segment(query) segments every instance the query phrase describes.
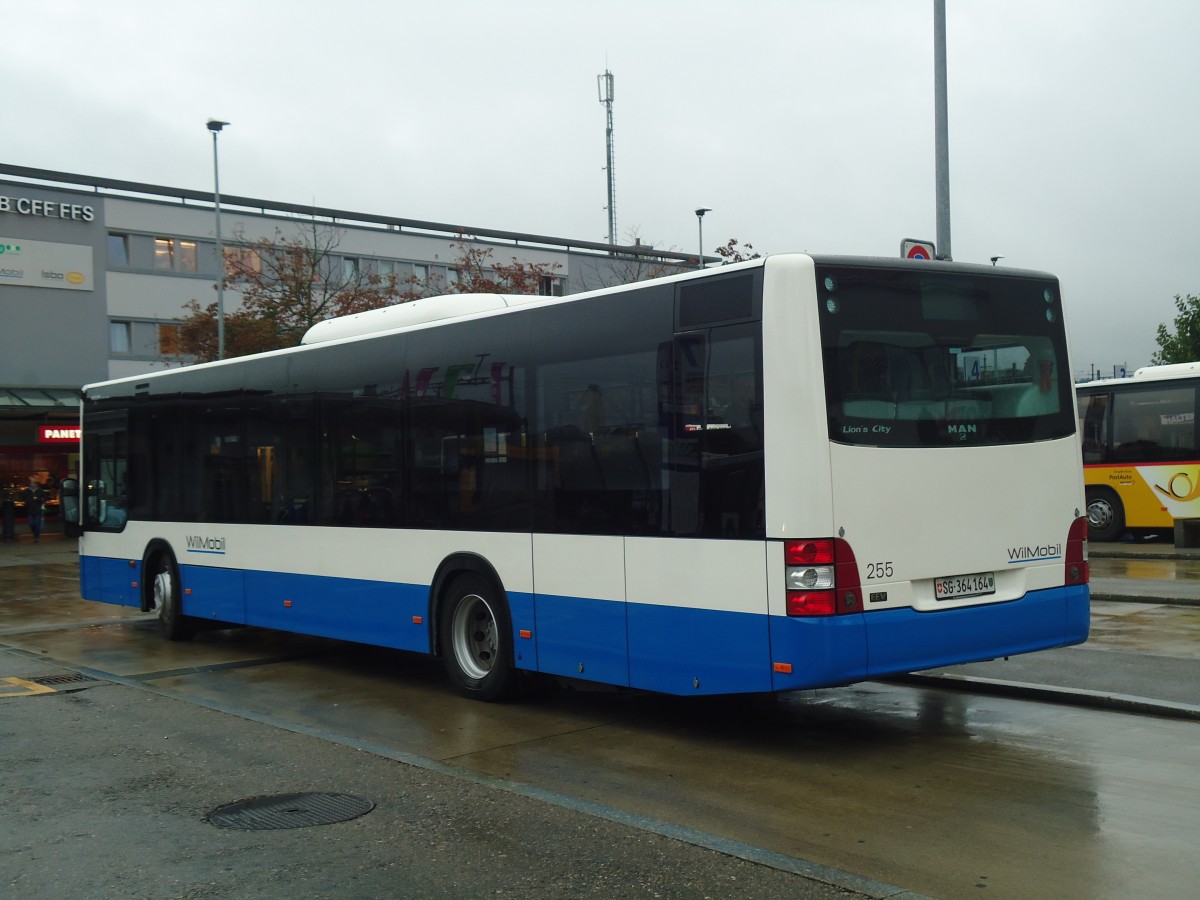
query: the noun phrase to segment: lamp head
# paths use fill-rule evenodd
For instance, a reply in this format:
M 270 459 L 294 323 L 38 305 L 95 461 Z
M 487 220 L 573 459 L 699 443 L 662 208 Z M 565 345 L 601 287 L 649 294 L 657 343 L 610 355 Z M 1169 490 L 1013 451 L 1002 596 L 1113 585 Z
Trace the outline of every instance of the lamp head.
M 224 126 L 231 124 L 229 122 L 212 119 L 207 121 L 207 128 L 214 133 L 222 130 Z
M 699 208 L 695 210 L 695 215 L 702 218 L 707 212 L 712 211 L 710 208 Z

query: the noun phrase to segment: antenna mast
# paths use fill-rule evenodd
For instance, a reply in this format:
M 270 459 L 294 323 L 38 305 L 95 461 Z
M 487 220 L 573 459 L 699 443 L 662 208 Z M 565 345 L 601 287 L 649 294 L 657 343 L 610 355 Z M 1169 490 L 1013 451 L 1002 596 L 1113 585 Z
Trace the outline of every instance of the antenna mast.
M 617 237 L 616 226 L 614 157 L 613 136 L 613 115 L 612 108 L 614 96 L 614 75 L 606 68 L 605 72 L 597 77 L 599 101 L 606 106 L 607 117 L 606 140 L 607 205 L 608 221 L 608 244 L 615 245 Z

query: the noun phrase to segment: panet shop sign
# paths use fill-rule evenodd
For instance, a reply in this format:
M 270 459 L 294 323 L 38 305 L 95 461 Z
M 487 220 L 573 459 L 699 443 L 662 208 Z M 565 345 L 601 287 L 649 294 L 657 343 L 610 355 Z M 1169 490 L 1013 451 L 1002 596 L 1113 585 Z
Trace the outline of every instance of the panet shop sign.
M 38 435 L 38 443 L 78 443 L 81 438 L 81 428 L 77 426 L 39 426 Z
M 0 213 L 12 213 L 23 215 L 91 222 L 95 220 L 95 211 L 94 206 L 74 203 L 0 195 Z

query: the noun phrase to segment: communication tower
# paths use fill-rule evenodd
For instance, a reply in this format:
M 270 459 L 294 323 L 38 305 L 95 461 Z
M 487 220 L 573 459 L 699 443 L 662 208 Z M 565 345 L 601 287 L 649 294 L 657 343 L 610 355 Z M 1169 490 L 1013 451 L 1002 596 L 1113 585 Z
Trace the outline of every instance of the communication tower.
M 599 101 L 605 105 L 607 118 L 606 139 L 607 208 L 608 218 L 608 243 L 613 246 L 617 240 L 616 222 L 614 158 L 613 135 L 613 121 L 614 75 L 606 68 L 605 72 L 597 77 Z

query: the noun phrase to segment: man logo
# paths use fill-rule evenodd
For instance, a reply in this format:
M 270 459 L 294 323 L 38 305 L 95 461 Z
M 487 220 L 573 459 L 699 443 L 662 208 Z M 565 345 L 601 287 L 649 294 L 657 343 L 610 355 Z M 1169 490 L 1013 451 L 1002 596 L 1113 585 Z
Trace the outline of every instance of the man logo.
M 970 435 L 976 434 L 978 429 L 977 425 L 973 423 L 967 423 L 965 424 L 951 424 L 947 426 L 947 433 L 952 436 L 956 436 L 961 440 L 965 440 Z

